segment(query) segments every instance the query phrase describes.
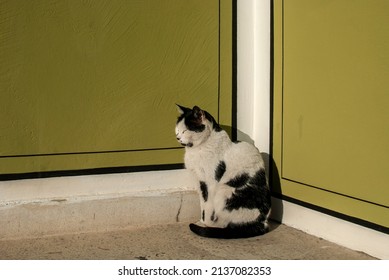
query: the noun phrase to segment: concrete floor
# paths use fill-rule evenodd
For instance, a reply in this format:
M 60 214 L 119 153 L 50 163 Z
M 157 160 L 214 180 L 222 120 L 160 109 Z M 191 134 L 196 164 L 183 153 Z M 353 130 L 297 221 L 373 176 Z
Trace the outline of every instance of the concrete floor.
M 29 260 L 34 259 L 99 260 L 151 259 L 155 260 L 190 259 L 198 260 L 205 259 L 264 259 L 269 260 L 300 259 L 305 260 L 334 259 L 375 259 L 370 256 L 361 252 L 353 251 L 322 239 L 307 234 L 284 225 L 272 224 L 271 232 L 263 236 L 246 239 L 234 240 L 228 240 L 208 239 L 199 237 L 190 232 L 187 223 L 176 223 L 174 224 L 135 228 L 124 230 L 101 233 L 89 233 L 61 235 L 31 239 L 9 240 L 0 241 L 0 259 L 16 260 L 25 259 Z

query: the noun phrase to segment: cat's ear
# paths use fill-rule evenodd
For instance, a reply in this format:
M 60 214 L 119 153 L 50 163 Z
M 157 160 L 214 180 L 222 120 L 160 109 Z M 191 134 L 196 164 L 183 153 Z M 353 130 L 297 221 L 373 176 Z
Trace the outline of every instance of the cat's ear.
M 204 111 L 199 108 L 198 106 L 194 106 L 193 109 L 192 108 L 194 118 L 200 122 L 200 124 L 203 120 L 204 116 Z
M 182 106 L 178 104 L 176 104 L 178 111 L 180 114 L 184 114 L 188 111 L 190 111 L 190 109 Z

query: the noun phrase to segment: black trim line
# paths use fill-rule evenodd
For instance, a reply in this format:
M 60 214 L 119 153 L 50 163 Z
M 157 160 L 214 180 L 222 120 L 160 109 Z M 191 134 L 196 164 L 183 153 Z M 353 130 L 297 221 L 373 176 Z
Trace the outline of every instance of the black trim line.
M 217 122 L 220 123 L 220 96 L 221 78 L 220 72 L 221 68 L 220 66 L 221 58 L 221 15 L 221 0 L 219 0 L 218 7 L 218 98 L 217 103 L 218 101 L 217 112 Z
M 26 173 L 4 174 L 0 174 L 0 181 L 6 181 L 28 179 L 50 178 L 53 177 L 63 177 L 74 176 L 93 175 L 112 174 L 123 173 L 138 172 L 147 171 L 159 171 L 166 170 L 183 169 L 185 164 L 179 163 L 174 164 L 149 165 L 143 166 L 132 166 L 112 167 L 94 168 L 90 169 L 72 170 L 61 170 L 55 171 L 35 172 Z
M 8 158 L 29 157 L 50 156 L 59 156 L 74 155 L 78 155 L 99 154 L 116 153 L 137 152 L 151 151 L 162 150 L 168 150 L 183 149 L 183 147 L 170 147 L 166 148 L 157 148 L 137 149 L 120 150 L 108 151 L 100 151 L 80 152 L 59 153 L 38 154 L 22 155 L 12 155 L 0 156 L 0 160 L 2 158 Z
M 237 0 L 233 0 L 232 3 L 232 78 L 232 89 L 231 87 L 232 93 L 232 108 L 231 139 L 233 142 L 237 140 L 237 58 L 237 4 Z
M 272 193 L 272 196 L 276 198 L 280 199 L 299 205 L 331 216 L 356 224 L 384 233 L 389 234 L 389 228 L 375 223 L 351 216 L 322 207 L 315 205 L 287 196 L 277 193 Z
M 270 131 L 269 140 L 269 146 L 270 153 L 272 153 L 274 145 L 274 139 L 273 135 L 274 131 L 274 78 L 275 74 L 274 61 L 275 57 L 274 50 L 274 42 L 275 38 L 274 33 L 274 0 L 271 0 L 270 3 L 270 88 L 269 86 L 270 92 L 270 100 L 269 104 L 270 108 L 270 121 L 269 119 L 270 126 L 269 133 Z M 270 174 L 274 174 L 270 171 L 272 171 L 272 165 L 269 166 Z
M 284 30 L 285 26 L 284 13 L 284 1 L 282 1 L 282 35 L 281 33 L 282 39 L 282 54 L 281 61 L 282 65 L 281 70 L 282 71 L 281 76 L 282 81 L 281 82 L 281 134 L 281 177 L 283 173 L 284 159 L 283 161 L 284 153 L 284 87 L 285 81 L 284 76 L 285 62 L 284 64 L 285 56 L 285 45 Z

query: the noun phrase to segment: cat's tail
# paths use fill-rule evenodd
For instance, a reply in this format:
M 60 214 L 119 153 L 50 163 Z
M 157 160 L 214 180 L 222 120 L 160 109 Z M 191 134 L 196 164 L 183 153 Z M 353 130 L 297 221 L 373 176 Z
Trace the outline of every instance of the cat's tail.
M 196 224 L 191 223 L 189 226 L 192 232 L 193 232 L 200 236 L 205 237 L 211 238 L 230 239 L 247 238 L 262 235 L 269 231 L 267 224 L 257 223 L 228 226 L 225 228 L 207 227 L 203 227 Z

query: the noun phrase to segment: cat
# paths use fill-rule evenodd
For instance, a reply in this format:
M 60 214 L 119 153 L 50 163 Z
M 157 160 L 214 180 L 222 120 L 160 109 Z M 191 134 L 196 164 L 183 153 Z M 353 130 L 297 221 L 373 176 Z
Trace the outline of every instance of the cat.
M 175 131 L 177 141 L 186 148 L 184 158 L 185 168 L 193 174 L 198 182 L 198 189 L 200 198 L 201 218 L 198 223 L 191 223 L 189 226 L 192 231 L 200 236 L 212 238 L 246 238 L 264 234 L 269 231 L 268 220 L 271 208 L 271 197 L 268 185 L 263 158 L 257 148 L 247 142 L 232 142 L 227 134 L 209 113 L 196 106 L 191 109 L 177 104 L 179 115 L 176 124 Z

